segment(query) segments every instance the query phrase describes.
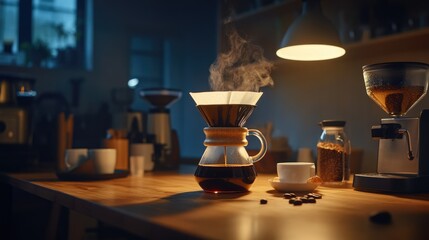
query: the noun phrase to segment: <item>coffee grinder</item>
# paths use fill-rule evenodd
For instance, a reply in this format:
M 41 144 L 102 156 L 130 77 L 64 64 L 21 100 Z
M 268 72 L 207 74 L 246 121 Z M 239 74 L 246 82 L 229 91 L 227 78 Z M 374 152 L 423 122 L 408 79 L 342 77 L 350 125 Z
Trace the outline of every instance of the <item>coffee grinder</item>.
M 381 119 L 381 124 L 371 128 L 372 138 L 379 140 L 377 173 L 355 174 L 353 185 L 356 190 L 392 193 L 402 193 L 429 192 L 429 109 L 424 109 L 421 113 L 420 118 L 412 118 L 404 117 L 407 112 L 420 101 L 427 91 L 429 75 L 429 64 L 413 62 L 390 62 L 363 66 L 363 74 L 365 82 L 366 91 L 369 97 L 377 103 L 391 117 Z
M 156 169 L 173 169 L 178 167 L 179 156 L 177 156 L 179 151 L 178 141 L 176 137 L 176 143 L 172 145 L 172 136 L 173 132 L 171 128 L 170 115 L 169 107 L 178 100 L 179 100 L 182 94 L 179 90 L 159 88 L 149 88 L 140 90 L 140 96 L 151 104 L 153 106 L 149 111 L 147 122 L 147 134 L 154 135 L 155 137 L 155 151 Z

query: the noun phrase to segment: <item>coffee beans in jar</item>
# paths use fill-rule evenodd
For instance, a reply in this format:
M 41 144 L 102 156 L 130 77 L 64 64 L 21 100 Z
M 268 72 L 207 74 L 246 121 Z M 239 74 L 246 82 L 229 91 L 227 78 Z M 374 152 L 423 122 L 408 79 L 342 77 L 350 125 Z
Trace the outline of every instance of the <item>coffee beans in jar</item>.
M 343 160 L 346 154 L 343 147 L 332 143 L 318 143 L 317 148 L 318 155 L 317 162 L 317 175 L 321 177 L 324 182 L 342 182 L 343 178 Z

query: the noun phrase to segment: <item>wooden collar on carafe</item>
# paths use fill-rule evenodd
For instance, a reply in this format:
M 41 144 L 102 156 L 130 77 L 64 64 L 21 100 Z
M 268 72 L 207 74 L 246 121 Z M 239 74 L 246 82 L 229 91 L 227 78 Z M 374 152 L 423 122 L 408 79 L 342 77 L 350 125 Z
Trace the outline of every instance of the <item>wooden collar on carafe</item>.
M 246 138 L 248 131 L 248 129 L 244 127 L 205 127 L 204 132 L 206 136 L 204 143 L 205 146 L 247 146 L 248 142 Z

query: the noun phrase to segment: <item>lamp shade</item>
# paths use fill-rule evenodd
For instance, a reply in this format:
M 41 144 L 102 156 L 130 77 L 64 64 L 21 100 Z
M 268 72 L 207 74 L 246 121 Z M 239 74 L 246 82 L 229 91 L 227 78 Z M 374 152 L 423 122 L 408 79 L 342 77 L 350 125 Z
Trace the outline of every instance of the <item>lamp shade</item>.
M 341 43 L 338 34 L 334 25 L 323 15 L 319 0 L 304 0 L 302 14 L 296 19 L 294 21 L 286 33 L 281 43 L 280 49 L 277 50 L 276 55 L 285 59 L 305 61 L 310 61 L 325 60 L 339 57 L 345 54 L 345 50 L 341 47 Z

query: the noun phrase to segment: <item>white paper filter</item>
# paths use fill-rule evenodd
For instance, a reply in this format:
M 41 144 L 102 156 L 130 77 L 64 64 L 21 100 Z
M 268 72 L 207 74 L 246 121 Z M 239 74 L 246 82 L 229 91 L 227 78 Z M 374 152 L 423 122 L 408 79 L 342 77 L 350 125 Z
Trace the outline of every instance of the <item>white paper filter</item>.
M 210 105 L 231 104 L 236 104 L 255 105 L 263 94 L 262 92 L 240 91 L 209 91 L 207 92 L 190 92 L 191 96 L 197 105 Z

